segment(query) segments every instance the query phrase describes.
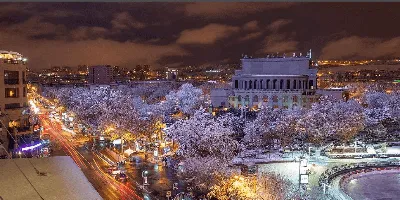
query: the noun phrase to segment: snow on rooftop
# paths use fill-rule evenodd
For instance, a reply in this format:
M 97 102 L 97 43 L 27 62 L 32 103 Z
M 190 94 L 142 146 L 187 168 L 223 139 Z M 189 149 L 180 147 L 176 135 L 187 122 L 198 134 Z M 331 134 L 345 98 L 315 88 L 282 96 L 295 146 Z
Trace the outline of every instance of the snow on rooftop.
M 57 157 L 41 158 L 33 158 L 27 159 L 23 158 L 10 160 L 11 159 L 0 159 L 0 180 L 1 184 L 0 191 L 0 196 L 4 199 L 9 199 L 22 200 L 27 199 L 32 200 L 41 199 L 37 193 L 24 176 L 24 174 L 43 198 L 47 200 L 75 200 L 79 199 L 92 200 L 98 200 L 102 198 L 86 178 L 80 169 L 69 156 L 55 156 Z M 39 176 L 33 167 L 29 162 L 30 161 L 40 171 L 38 172 L 46 173 L 46 176 Z

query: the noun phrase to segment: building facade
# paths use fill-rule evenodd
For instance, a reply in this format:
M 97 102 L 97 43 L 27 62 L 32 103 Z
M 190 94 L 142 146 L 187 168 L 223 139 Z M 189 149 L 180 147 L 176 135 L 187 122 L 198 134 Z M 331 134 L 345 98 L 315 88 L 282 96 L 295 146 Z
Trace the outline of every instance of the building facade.
M 89 84 L 93 84 L 106 85 L 114 82 L 113 77 L 113 71 L 111 66 L 107 65 L 102 65 L 104 66 L 93 66 L 89 67 L 88 82 Z
M 26 134 L 32 133 L 31 126 L 29 120 L 29 108 L 27 100 L 26 73 L 26 67 L 27 59 L 20 54 L 15 52 L 5 51 L 0 51 L 0 127 L 0 138 L 3 144 L 3 146 L 9 150 L 15 148 L 17 144 L 13 138 L 17 140 L 19 136 Z
M 178 80 L 178 69 L 171 68 L 167 68 L 166 75 L 166 79 L 171 81 L 174 80 L 174 81 Z
M 263 106 L 269 106 L 275 108 L 282 108 L 291 109 L 296 106 L 301 107 L 310 107 L 312 103 L 316 102 L 320 95 L 316 94 L 317 84 L 317 69 L 310 68 L 311 64 L 309 57 L 297 57 L 292 57 L 257 58 L 251 58 L 245 57 L 241 59 L 242 65 L 242 70 L 235 70 L 235 74 L 232 78 L 232 87 L 233 95 L 227 97 L 230 106 L 219 105 L 222 101 L 216 101 L 212 102 L 213 107 L 229 107 L 238 108 L 245 107 L 251 109 L 257 109 Z M 217 99 L 221 99 L 222 92 Z M 213 94 L 218 96 L 217 92 Z M 223 93 L 228 94 L 225 90 Z

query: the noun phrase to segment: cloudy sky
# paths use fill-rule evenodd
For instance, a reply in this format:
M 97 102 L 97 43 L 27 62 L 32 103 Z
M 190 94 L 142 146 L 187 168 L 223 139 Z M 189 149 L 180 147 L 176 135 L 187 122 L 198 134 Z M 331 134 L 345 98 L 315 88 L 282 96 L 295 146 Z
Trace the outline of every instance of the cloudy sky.
M 156 67 L 165 66 L 175 67 L 190 65 L 237 63 L 243 53 L 257 57 L 262 57 L 269 53 L 305 52 L 311 48 L 315 57 L 322 59 L 343 59 L 376 58 L 400 56 L 400 3 L 395 3 L 0 3 L 0 49 L 20 52 L 28 57 L 31 69 L 39 69 L 57 65 L 75 66 L 82 64 L 94 65 L 99 64 L 121 65 L 128 68 L 140 64 L 149 64 Z

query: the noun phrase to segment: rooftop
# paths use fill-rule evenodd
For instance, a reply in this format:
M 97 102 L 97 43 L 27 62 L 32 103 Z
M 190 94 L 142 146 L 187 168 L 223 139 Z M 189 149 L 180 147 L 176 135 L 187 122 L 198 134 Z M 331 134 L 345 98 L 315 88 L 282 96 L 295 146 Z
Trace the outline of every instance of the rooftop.
M 2 50 L 0 50 L 0 59 L 4 61 L 4 63 L 11 64 L 26 64 L 27 60 L 27 58 L 23 57 L 23 55 L 17 52 L 8 51 Z
M 66 156 L 55 156 L 57 157 L 41 158 L 36 158 L 6 159 L 0 159 L 0 181 L 2 185 L 0 188 L 0 195 L 2 199 L 20 199 L 41 200 L 40 196 L 47 200 L 74 200 L 78 199 L 95 200 L 103 199 L 101 197 L 86 178 L 83 173 L 70 157 Z M 33 166 L 40 172 L 45 173 L 45 176 L 39 176 L 33 167 Z M 29 180 L 32 184 L 31 186 L 28 180 Z

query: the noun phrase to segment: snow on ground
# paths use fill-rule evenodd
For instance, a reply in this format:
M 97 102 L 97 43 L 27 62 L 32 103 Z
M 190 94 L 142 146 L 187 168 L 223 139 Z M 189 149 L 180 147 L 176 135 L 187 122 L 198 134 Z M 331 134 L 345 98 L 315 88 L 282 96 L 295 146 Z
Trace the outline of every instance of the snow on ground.
M 279 174 L 284 177 L 287 178 L 295 184 L 298 184 L 299 180 L 299 162 L 287 162 L 285 163 L 274 163 L 264 164 L 258 165 L 258 173 L 264 173 L 269 172 L 269 173 L 273 172 L 274 173 Z
M 0 188 L 0 196 L 4 199 L 27 199 L 32 200 L 41 199 L 34 189 L 35 188 L 42 197 L 47 200 L 74 200 L 78 199 L 93 200 L 98 200 L 102 199 L 101 197 L 86 178 L 83 173 L 70 157 L 66 156 L 55 156 L 57 157 L 41 158 L 32 158 L 28 159 L 24 158 L 18 159 L 0 159 L 0 181 L 2 184 Z M 45 176 L 39 176 L 34 168 L 35 167 L 40 172 L 45 173 Z M 34 187 L 34 188 L 29 184 L 28 179 Z M 24 177 L 24 173 L 27 178 Z
M 386 155 L 387 154 L 400 154 L 400 146 L 394 146 L 390 147 L 387 147 Z

